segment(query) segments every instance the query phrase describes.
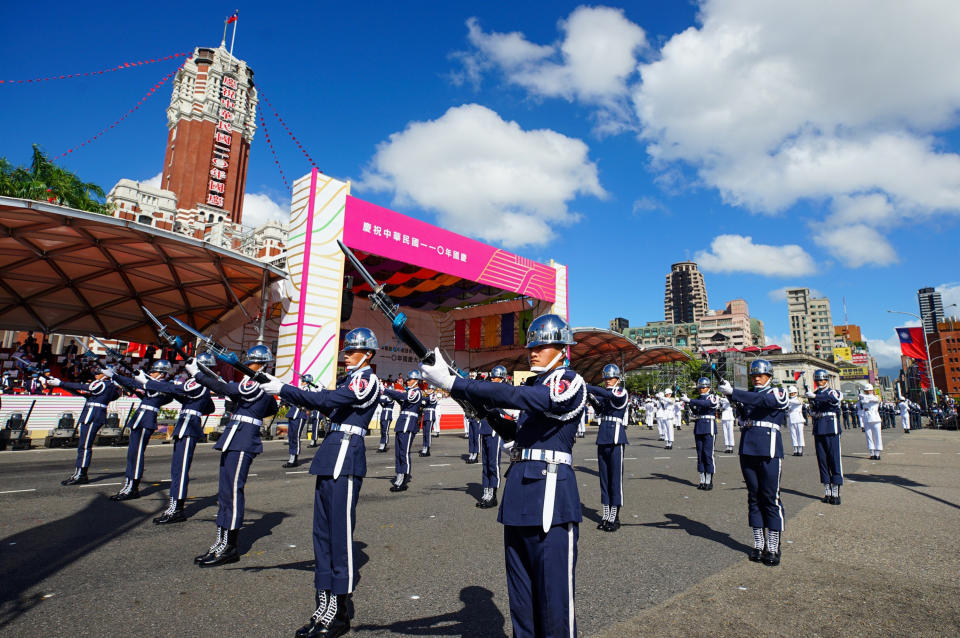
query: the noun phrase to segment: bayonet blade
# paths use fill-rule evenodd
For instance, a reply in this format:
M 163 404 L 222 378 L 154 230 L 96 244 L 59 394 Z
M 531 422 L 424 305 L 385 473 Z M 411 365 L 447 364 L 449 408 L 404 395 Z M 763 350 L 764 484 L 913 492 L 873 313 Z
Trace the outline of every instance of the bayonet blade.
M 354 254 L 342 241 L 338 239 L 337 242 L 341 250 L 345 255 L 367 284 L 371 287 L 373 292 L 376 293 L 380 291 L 382 286 L 376 282 L 371 275 Z
M 142 305 L 140 306 L 143 311 L 153 322 L 155 324 L 162 330 L 166 329 L 164 325 L 151 311 Z
M 184 330 L 210 346 L 213 342 L 213 339 L 201 333 L 183 322 L 172 316 L 168 317 L 171 320 Z

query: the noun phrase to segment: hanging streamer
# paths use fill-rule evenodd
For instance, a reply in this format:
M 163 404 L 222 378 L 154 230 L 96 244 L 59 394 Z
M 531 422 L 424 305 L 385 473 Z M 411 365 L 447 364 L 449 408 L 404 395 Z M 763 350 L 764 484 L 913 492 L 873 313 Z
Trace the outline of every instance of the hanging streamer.
M 264 93 L 261 88 L 258 87 L 258 96 L 261 97 L 270 108 L 276 118 L 298 148 L 304 155 L 313 168 L 318 166 L 300 142 L 288 127 L 282 118 Z
M 157 83 L 151 87 L 145 95 L 130 109 L 119 118 L 84 142 L 76 146 L 69 149 L 53 158 L 55 160 L 60 159 L 91 143 L 100 137 L 109 130 L 114 128 L 120 123 L 140 108 L 140 106 L 164 84 L 171 78 L 175 76 L 178 71 L 184 67 L 182 63 L 176 70 L 166 75 Z
M 105 69 L 96 71 L 59 75 L 22 80 L 0 80 L 0 84 L 19 84 L 49 81 L 89 76 L 94 76 L 160 62 L 185 56 L 189 57 L 193 53 L 178 53 L 160 58 L 131 62 L 125 62 L 115 67 Z
M 267 128 L 262 112 L 259 113 L 259 118 L 264 134 L 266 140 L 276 165 L 281 175 L 283 182 L 288 190 L 292 190 L 286 178 L 283 170 L 280 164 Z

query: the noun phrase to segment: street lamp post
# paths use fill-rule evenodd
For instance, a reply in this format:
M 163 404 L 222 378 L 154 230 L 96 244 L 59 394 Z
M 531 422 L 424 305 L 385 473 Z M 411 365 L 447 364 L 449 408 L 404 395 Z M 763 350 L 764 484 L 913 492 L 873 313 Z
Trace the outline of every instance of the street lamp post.
M 931 386 L 933 393 L 935 404 L 937 401 L 937 392 L 934 375 L 934 372 L 929 350 L 929 345 L 925 330 L 923 327 L 923 318 L 917 314 L 905 311 L 887 310 L 888 313 L 904 314 L 907 315 L 912 316 L 920 320 L 922 330 L 924 337 L 924 343 L 928 364 Z

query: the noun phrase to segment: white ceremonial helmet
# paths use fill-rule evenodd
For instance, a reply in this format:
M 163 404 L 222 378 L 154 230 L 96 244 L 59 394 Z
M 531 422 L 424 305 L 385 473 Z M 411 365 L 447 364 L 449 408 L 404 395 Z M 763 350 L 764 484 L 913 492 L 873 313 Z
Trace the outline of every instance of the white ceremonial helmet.
M 668 388 L 663 391 L 663 394 L 667 396 L 672 395 L 672 389 Z
M 872 391 L 874 390 L 874 386 L 872 384 L 868 383 L 864 383 L 862 387 L 863 387 L 863 390 L 868 391 Z
M 798 391 L 796 387 L 794 386 L 789 386 L 788 389 L 788 394 L 791 395 L 797 395 Z

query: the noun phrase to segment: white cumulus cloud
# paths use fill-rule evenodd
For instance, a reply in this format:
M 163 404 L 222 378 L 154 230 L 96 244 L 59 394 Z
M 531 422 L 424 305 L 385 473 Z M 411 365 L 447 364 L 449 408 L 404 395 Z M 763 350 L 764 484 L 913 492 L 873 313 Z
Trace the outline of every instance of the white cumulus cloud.
M 640 64 L 641 80 L 633 86 L 634 104 L 649 155 L 666 170 L 673 161 L 695 166 L 702 182 L 719 190 L 726 201 L 761 213 L 776 213 L 801 200 L 828 203 L 825 219 L 813 226 L 816 242 L 851 267 L 896 263 L 896 251 L 880 234 L 907 221 L 945 213 L 960 216 L 960 155 L 942 151 L 935 134 L 955 126 L 960 100 L 960 76 L 947 61 L 960 58 L 960 12 L 953 0 L 850 0 L 840 3 L 824 0 L 784 3 L 761 0 L 706 0 L 700 4 L 698 24 L 668 39 L 653 62 Z
M 876 360 L 879 368 L 900 367 L 901 363 L 900 357 L 901 353 L 899 340 L 895 332 L 894 334 L 885 339 L 865 337 L 870 353 Z
M 944 315 L 947 317 L 960 317 L 960 282 L 953 282 L 951 283 L 946 283 L 935 286 L 935 290 L 941 294 L 942 303 L 944 308 Z M 947 308 L 952 304 L 956 304 L 956 307 Z
M 792 339 L 789 333 L 783 333 L 778 335 L 770 334 L 765 335 L 766 345 L 779 345 L 785 353 L 792 352 Z
M 161 182 L 163 173 L 162 171 L 152 177 L 147 179 L 140 182 L 142 184 L 159 188 L 161 187 Z
M 771 276 L 806 275 L 815 272 L 813 259 L 801 246 L 794 244 L 779 246 L 755 244 L 752 237 L 728 234 L 715 237 L 711 243 L 710 251 L 702 250 L 695 254 L 694 259 L 704 270 L 723 273 L 743 272 Z
M 505 121 L 494 111 L 475 103 L 452 108 L 435 120 L 409 123 L 404 130 L 393 134 L 379 147 L 356 187 L 393 192 L 396 206 L 414 205 L 436 213 L 443 225 L 455 231 L 513 247 L 544 244 L 554 237 L 554 227 L 572 224 L 580 217 L 567 206 L 577 196 L 605 197 L 596 166 L 588 157 L 589 149 L 584 142 L 550 130 L 523 130 L 517 122 Z
M 545 45 L 532 43 L 520 32 L 501 33 L 484 31 L 475 17 L 467 21 L 468 39 L 473 48 L 455 55 L 463 64 L 464 70 L 461 76 L 478 85 L 484 70 L 495 69 L 502 73 L 508 82 L 522 87 L 538 97 L 557 97 L 590 105 L 596 108 L 597 128 L 599 132 L 614 133 L 633 126 L 634 118 L 629 108 L 628 80 L 636 74 L 636 54 L 647 46 L 646 35 L 642 28 L 626 18 L 621 8 L 580 6 L 557 25 L 563 37 L 558 43 Z
M 290 202 L 277 202 L 265 193 L 245 193 L 243 208 L 243 222 L 244 226 L 257 227 L 269 221 L 279 221 L 285 223 L 289 222 L 290 208 Z

